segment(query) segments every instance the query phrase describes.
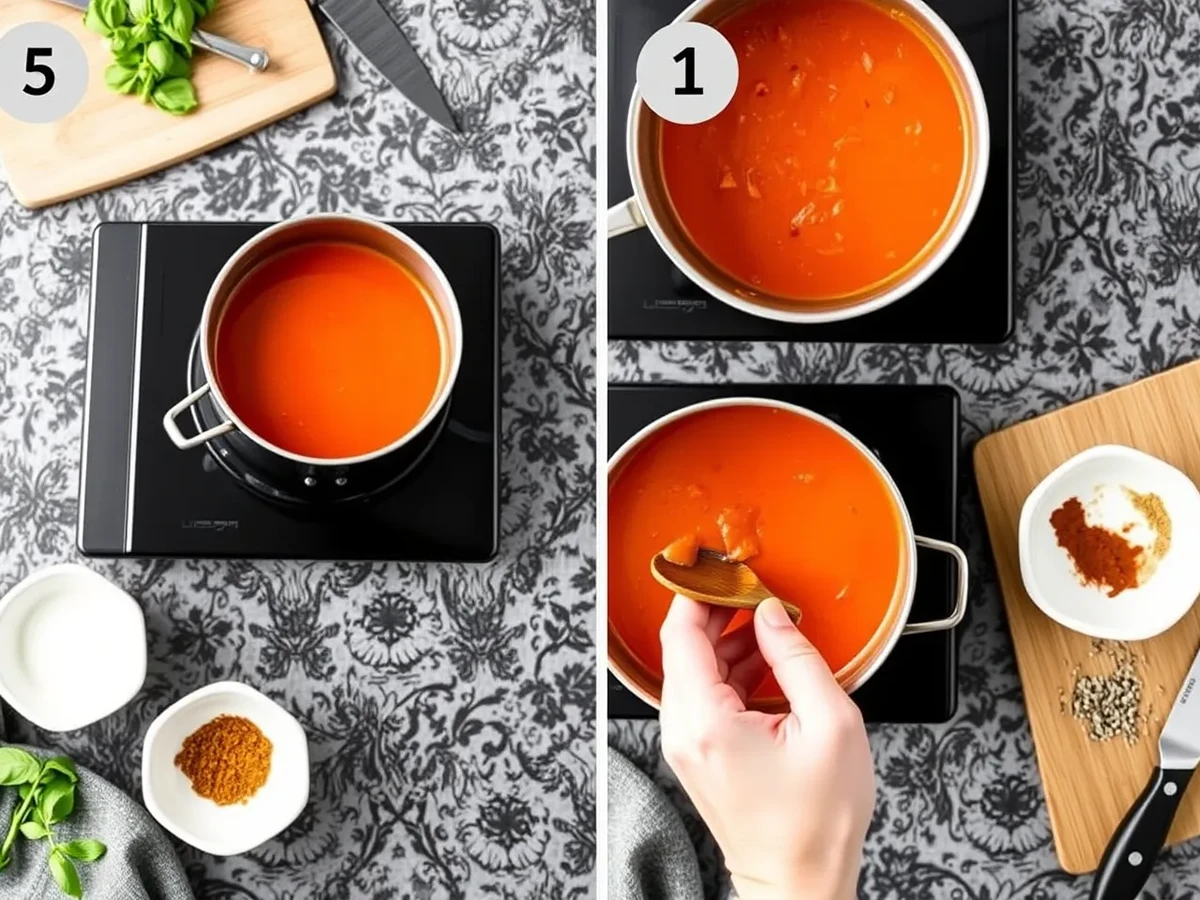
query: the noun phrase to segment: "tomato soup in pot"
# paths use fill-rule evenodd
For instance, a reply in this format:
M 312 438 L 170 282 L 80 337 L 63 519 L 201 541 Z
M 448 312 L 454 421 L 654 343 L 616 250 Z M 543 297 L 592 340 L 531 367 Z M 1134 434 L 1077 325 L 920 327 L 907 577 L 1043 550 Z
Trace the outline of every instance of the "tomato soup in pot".
M 902 278 L 921 263 L 954 221 L 965 190 L 967 155 L 966 102 L 946 57 L 904 11 L 885 0 L 759 0 L 741 5 L 715 26 L 731 41 L 739 61 L 739 84 L 730 105 L 709 122 L 691 126 L 662 122 L 659 140 L 662 178 L 677 220 L 697 249 L 718 268 L 754 290 L 804 303 L 866 296 Z
M 659 631 L 673 596 L 651 576 L 650 559 L 679 539 L 695 535 L 702 546 L 748 553 L 747 563 L 774 594 L 802 609 L 802 629 L 844 684 L 862 672 L 865 654 L 890 630 L 911 587 L 907 520 L 891 485 L 862 447 L 821 419 L 771 404 L 714 406 L 686 414 L 647 434 L 609 473 L 608 596 L 610 643 L 616 638 L 651 680 L 661 684 L 662 667 Z M 769 676 L 752 697 L 767 702 L 782 699 L 777 685 Z M 749 612 L 738 612 L 731 629 L 749 620 Z
M 236 285 L 218 321 L 214 346 L 214 376 L 225 400 L 249 429 L 266 441 L 290 453 L 321 459 L 340 459 L 368 454 L 392 444 L 417 427 L 440 391 L 446 349 L 445 326 L 423 283 L 406 266 L 374 249 L 359 244 L 329 240 L 308 242 L 277 251 L 258 264 Z

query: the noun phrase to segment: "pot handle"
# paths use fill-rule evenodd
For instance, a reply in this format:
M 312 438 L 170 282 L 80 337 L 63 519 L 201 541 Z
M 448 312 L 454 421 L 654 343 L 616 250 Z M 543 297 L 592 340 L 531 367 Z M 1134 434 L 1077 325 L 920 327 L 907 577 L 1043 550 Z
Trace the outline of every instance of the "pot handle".
M 607 215 L 607 237 L 611 238 L 645 227 L 646 222 L 636 197 L 631 197 L 609 209 Z
M 956 565 L 956 584 L 954 609 L 949 617 L 942 619 L 925 622 L 909 622 L 903 628 L 901 634 L 906 635 L 950 630 L 960 624 L 965 615 L 968 598 L 968 560 L 963 550 L 956 545 L 948 542 L 916 535 L 914 540 L 918 546 L 940 551 L 951 555 Z
M 206 383 L 170 408 L 163 418 L 163 426 L 172 442 L 180 449 L 189 449 L 201 445 L 214 438 L 236 430 L 236 426 L 229 420 L 189 438 L 183 434 L 175 420 L 185 411 L 210 391 L 210 385 Z

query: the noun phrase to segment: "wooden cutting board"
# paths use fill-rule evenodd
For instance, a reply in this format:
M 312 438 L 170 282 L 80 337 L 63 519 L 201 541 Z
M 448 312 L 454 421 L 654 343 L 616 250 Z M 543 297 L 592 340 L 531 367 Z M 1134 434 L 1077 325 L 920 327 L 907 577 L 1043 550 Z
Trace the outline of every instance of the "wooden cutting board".
M 1095 870 L 1114 830 L 1143 786 L 1157 761 L 1157 734 L 1200 644 L 1200 604 L 1169 631 L 1151 640 L 1129 644 L 1143 682 L 1142 711 L 1150 705 L 1149 732 L 1131 746 L 1121 737 L 1102 743 L 1089 740 L 1082 725 L 1060 707 L 1060 689 L 1069 699 L 1074 683 L 1072 669 L 1079 662 L 1083 673 L 1111 671 L 1112 665 L 1104 654 L 1089 658 L 1093 640 L 1056 624 L 1037 609 L 1024 590 L 1018 565 L 1017 526 L 1023 500 L 1041 479 L 1075 453 L 1104 442 L 1134 447 L 1171 463 L 1200 484 L 1200 362 L 1195 362 L 1008 428 L 982 439 L 974 449 L 975 471 L 996 563 L 1047 801 L 1058 859 L 1066 871 L 1077 874 Z M 1188 787 L 1168 839 L 1173 844 L 1200 834 L 1200 778 Z
M 216 11 L 201 22 L 203 29 L 250 45 L 265 47 L 270 55 L 270 67 L 263 73 L 199 50 L 194 57 L 194 80 L 201 106 L 188 116 L 174 117 L 136 99 L 108 91 L 102 75 L 111 58 L 100 37 L 84 29 L 80 12 L 45 0 L 0 0 L 0 33 L 13 25 L 34 21 L 54 22 L 70 30 L 84 46 L 89 62 L 89 85 L 78 108 L 57 123 L 42 125 L 20 123 L 0 111 L 0 159 L 12 193 L 26 207 L 41 207 L 130 180 L 200 154 L 328 97 L 337 89 L 335 72 L 306 0 L 221 0 Z

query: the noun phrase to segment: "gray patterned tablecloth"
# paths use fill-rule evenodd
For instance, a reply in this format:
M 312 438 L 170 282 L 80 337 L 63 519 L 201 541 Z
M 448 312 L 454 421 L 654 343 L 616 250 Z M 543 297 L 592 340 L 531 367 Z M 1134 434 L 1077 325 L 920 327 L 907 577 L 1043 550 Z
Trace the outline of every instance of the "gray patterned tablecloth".
M 309 734 L 313 758 L 312 801 L 297 823 L 276 840 L 240 859 L 217 860 L 190 850 L 183 855 L 199 898 L 574 898 L 594 895 L 595 823 L 594 531 L 595 279 L 595 9 L 592 0 L 430 0 L 389 5 L 435 75 L 465 131 L 453 136 L 422 118 L 331 30 L 325 29 L 340 75 L 339 97 L 216 152 L 151 178 L 39 212 L 26 211 L 0 189 L 0 586 L 6 588 L 40 566 L 74 558 L 91 230 L 101 220 L 270 220 L 310 211 L 352 211 L 393 220 L 487 220 L 500 226 L 503 241 L 502 536 L 500 557 L 491 565 L 299 564 L 143 561 L 92 564 L 140 599 L 146 611 L 151 661 L 146 687 L 124 711 L 76 734 L 48 735 L 19 722 L 12 737 L 62 750 L 137 795 L 142 735 L 152 718 L 181 694 L 214 680 L 234 677 L 259 687 L 295 711 Z
M 1000 347 L 759 344 L 615 344 L 609 347 L 610 378 L 631 380 L 943 383 L 955 386 L 963 399 L 963 455 L 978 438 L 998 428 L 1194 358 L 1200 348 L 1200 7 L 1196 0 L 1015 0 L 1019 9 L 1018 196 L 1018 324 L 1014 339 Z M 881 788 L 858 895 L 871 900 L 1032 900 L 1085 897 L 1091 881 L 1058 871 L 1020 687 L 969 463 L 963 466 L 961 532 L 976 574 L 968 623 L 962 628 L 959 712 L 947 726 L 875 727 L 872 738 Z M 1155 900 L 1182 900 L 1200 895 L 1200 841 L 1167 852 L 1146 889 Z M 658 752 L 656 725 L 610 724 L 610 740 L 634 756 L 674 791 Z M 703 846 L 710 888 L 716 893 L 716 860 L 702 828 L 692 817 L 692 832 Z M 971 315 L 971 284 L 963 284 L 962 315 Z

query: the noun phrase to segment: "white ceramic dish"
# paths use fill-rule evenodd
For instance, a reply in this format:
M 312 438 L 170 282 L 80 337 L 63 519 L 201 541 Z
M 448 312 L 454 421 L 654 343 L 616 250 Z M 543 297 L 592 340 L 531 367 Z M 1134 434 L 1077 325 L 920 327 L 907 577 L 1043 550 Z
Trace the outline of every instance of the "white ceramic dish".
M 142 771 L 143 800 L 148 810 L 161 825 L 185 843 L 216 856 L 234 856 L 248 852 L 280 833 L 298 817 L 309 798 L 309 762 L 307 738 L 299 722 L 278 704 L 251 687 L 235 682 L 220 682 L 206 686 L 184 697 L 160 714 L 147 731 L 143 752 Z M 247 802 L 221 806 L 194 793 L 189 780 L 173 762 L 186 737 L 221 714 L 245 717 L 255 723 L 273 744 L 268 780 Z
M 136 695 L 145 680 L 147 659 L 144 613 L 132 597 L 100 575 L 78 564 L 61 564 L 36 572 L 11 589 L 0 601 L 0 695 L 20 715 L 47 731 L 62 732 L 80 729 L 120 709 Z
M 1064 626 L 1092 637 L 1115 640 L 1145 640 L 1170 628 L 1190 609 L 1200 592 L 1200 567 L 1196 550 L 1200 536 L 1200 492 L 1188 476 L 1174 467 L 1141 451 L 1119 445 L 1101 445 L 1080 453 L 1051 472 L 1030 494 L 1021 511 L 1018 538 L 1020 566 L 1024 586 L 1031 599 L 1047 615 Z M 1086 505 L 1100 485 L 1108 486 L 1107 498 L 1122 485 L 1142 493 L 1155 493 L 1162 499 L 1172 524 L 1171 546 L 1150 578 L 1143 584 L 1110 598 L 1101 587 L 1082 585 L 1065 550 L 1059 546 L 1050 520 L 1051 514 L 1068 499 L 1076 496 Z M 1122 523 L 1105 521 L 1097 523 L 1114 529 Z M 1137 529 L 1128 539 L 1138 544 Z

